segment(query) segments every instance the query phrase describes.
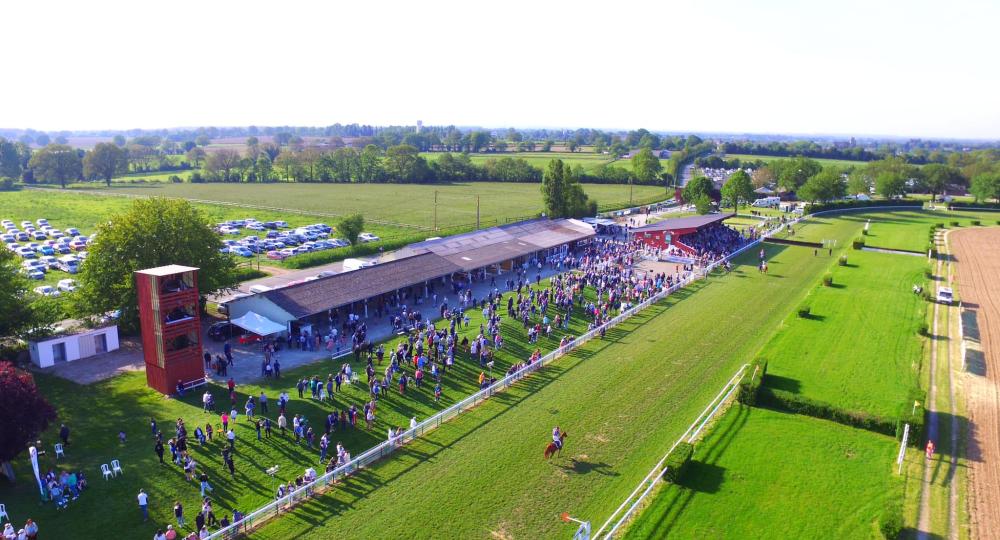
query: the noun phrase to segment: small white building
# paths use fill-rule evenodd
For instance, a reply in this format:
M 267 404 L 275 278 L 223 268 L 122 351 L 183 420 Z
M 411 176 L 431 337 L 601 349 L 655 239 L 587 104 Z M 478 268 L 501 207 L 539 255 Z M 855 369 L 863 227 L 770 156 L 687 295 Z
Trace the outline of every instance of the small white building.
M 57 335 L 41 340 L 29 342 L 29 350 L 32 362 L 42 368 L 50 367 L 58 363 L 74 361 L 119 349 L 119 338 L 116 324 L 110 326 L 88 330 L 77 333 Z

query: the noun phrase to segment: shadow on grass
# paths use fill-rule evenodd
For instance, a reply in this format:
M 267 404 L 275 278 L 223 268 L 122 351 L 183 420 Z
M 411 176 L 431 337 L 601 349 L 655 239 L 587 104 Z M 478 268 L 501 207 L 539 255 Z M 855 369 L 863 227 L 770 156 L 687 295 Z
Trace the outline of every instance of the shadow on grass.
M 799 393 L 801 388 L 801 384 L 799 380 L 772 374 L 766 373 L 763 379 L 763 385 L 773 389 L 795 393 Z
M 588 474 L 592 472 L 605 476 L 619 476 L 619 473 L 615 472 L 608 464 L 603 462 L 597 463 L 593 463 L 583 460 L 578 460 L 575 458 L 570 458 L 570 465 L 558 465 L 562 470 L 568 473 L 581 474 Z

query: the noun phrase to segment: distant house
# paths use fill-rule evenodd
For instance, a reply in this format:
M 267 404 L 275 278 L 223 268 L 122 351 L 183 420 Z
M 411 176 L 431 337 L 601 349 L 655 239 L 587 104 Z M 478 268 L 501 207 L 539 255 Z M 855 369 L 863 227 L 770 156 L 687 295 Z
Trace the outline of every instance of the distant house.
M 661 159 L 669 159 L 670 155 L 671 154 L 669 150 L 653 150 L 653 154 L 657 157 Z M 628 154 L 623 157 L 630 159 L 636 155 L 643 149 L 640 148 L 630 150 Z

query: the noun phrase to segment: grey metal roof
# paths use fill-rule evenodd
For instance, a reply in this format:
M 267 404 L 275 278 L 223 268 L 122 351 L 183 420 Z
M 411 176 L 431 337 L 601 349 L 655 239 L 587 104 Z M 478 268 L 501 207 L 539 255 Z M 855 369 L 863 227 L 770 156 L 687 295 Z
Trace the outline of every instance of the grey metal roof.
M 712 214 L 679 218 L 669 219 L 632 229 L 633 233 L 657 231 L 687 229 L 698 229 L 724 220 L 734 216 L 736 214 L 730 213 L 724 214 Z
M 277 305 L 297 319 L 411 286 L 422 284 L 426 281 L 447 276 L 461 269 L 444 258 L 432 253 L 425 253 L 383 263 L 368 267 L 261 293 L 263 297 Z

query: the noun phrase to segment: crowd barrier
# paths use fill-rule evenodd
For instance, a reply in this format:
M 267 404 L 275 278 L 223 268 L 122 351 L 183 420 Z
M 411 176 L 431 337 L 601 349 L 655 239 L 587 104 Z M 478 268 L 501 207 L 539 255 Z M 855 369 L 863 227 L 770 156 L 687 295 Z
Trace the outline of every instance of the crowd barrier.
M 572 340 L 566 345 L 548 353 L 535 362 L 481 390 L 416 425 L 392 441 L 388 440 L 368 450 L 341 466 L 320 476 L 315 480 L 247 514 L 239 521 L 208 535 L 207 540 L 232 539 L 275 517 L 293 510 L 297 505 L 341 481 L 353 473 L 393 453 L 403 445 L 434 430 L 446 422 L 481 403 L 495 394 L 506 389 L 527 376 L 586 343 L 602 332 L 614 327 L 653 304 L 658 302 L 680 289 L 708 275 L 720 265 L 759 245 L 766 235 L 749 243 L 725 258 L 709 264 L 700 272 L 694 273 L 672 286 L 661 291 L 604 323 Z M 783 227 L 778 228 L 766 234 L 774 233 Z

